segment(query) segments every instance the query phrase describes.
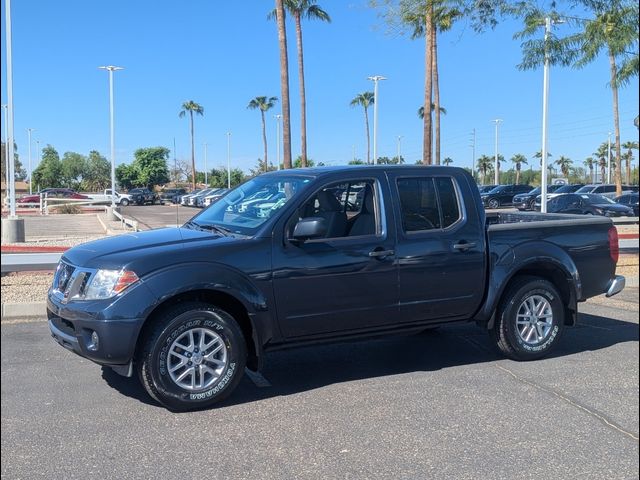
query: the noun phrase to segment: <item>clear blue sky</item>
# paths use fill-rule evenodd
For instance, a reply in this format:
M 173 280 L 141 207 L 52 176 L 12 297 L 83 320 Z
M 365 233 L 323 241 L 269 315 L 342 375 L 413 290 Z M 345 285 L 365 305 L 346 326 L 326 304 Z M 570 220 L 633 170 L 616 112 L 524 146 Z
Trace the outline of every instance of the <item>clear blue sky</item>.
M 204 142 L 208 142 L 208 167 L 226 164 L 226 131 L 232 131 L 232 164 L 247 171 L 263 153 L 259 113 L 245 107 L 253 97 L 263 95 L 280 97 L 278 43 L 275 23 L 265 18 L 274 5 L 273 0 L 253 0 L 237 2 L 154 0 L 67 0 L 59 3 L 46 0 L 16 0 L 12 1 L 15 138 L 24 164 L 27 158 L 27 128 L 33 128 L 34 160 L 36 140 L 54 146 L 60 154 L 70 151 L 86 154 L 94 148 L 109 157 L 108 74 L 96 67 L 111 64 L 126 67 L 115 75 L 116 163 L 130 162 L 136 148 L 162 145 L 172 149 L 175 137 L 178 159 L 190 159 L 188 120 L 177 118 L 182 102 L 193 99 L 204 107 L 205 115 L 196 119 L 197 163 L 202 168 Z M 311 22 L 304 23 L 308 124 L 308 154 L 314 161 L 342 165 L 352 158 L 354 148 L 358 159 L 366 156 L 363 112 L 348 105 L 354 95 L 374 88 L 367 75 L 384 75 L 389 79 L 380 83 L 378 155 L 395 156 L 398 135 L 402 135 L 402 154 L 410 164 L 421 157 L 422 125 L 416 114 L 424 95 L 424 42 L 390 33 L 376 12 L 367 6 L 367 0 L 322 0 L 318 3 L 331 14 L 333 23 Z M 493 31 L 477 35 L 464 22 L 439 38 L 441 102 L 448 112 L 442 123 L 442 154 L 459 166 L 471 166 L 470 132 L 475 128 L 477 137 L 476 156 L 494 153 L 494 118 L 501 118 L 499 151 L 507 158 L 518 152 L 530 157 L 540 149 L 542 71 L 517 71 L 521 55 L 519 42 L 511 39 L 519 24 L 509 20 Z M 581 164 L 613 130 L 612 102 L 607 61 L 604 57 L 581 71 L 557 68 L 551 71 L 549 151 L 556 157 L 564 155 Z M 639 139 L 633 120 L 638 113 L 638 78 L 620 92 L 621 141 Z M 299 101 L 294 26 L 288 22 L 293 155 L 299 155 Z M 268 134 L 270 161 L 275 158 L 275 108 L 268 113 Z M 6 103 L 4 4 L 2 0 L 2 104 Z

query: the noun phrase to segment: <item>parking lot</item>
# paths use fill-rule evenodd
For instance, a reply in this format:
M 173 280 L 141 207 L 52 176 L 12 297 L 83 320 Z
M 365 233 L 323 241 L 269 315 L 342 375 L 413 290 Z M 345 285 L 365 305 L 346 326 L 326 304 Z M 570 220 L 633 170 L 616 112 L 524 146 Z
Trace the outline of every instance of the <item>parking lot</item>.
M 262 377 L 253 381 L 247 375 L 233 395 L 216 409 L 176 415 L 152 403 L 135 380 L 121 377 L 60 348 L 49 336 L 45 321 L 39 319 L 2 322 L 2 476 L 8 478 L 38 477 L 61 478 L 451 478 L 637 478 L 638 466 L 638 288 L 630 288 L 612 300 L 599 297 L 582 306 L 580 326 L 567 330 L 559 348 L 551 358 L 525 364 L 502 359 L 492 350 L 487 334 L 471 325 L 443 328 L 430 333 L 270 353 Z

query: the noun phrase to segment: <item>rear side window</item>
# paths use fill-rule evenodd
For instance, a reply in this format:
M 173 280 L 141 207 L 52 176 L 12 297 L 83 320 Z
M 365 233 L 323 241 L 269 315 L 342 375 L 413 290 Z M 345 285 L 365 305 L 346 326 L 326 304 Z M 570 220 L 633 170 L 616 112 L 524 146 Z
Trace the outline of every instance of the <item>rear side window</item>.
M 441 177 L 433 178 L 425 177 L 423 178 L 412 178 L 398 179 L 397 184 L 399 194 L 402 225 L 404 232 L 415 232 L 446 228 L 460 219 L 460 210 L 457 193 L 451 178 Z

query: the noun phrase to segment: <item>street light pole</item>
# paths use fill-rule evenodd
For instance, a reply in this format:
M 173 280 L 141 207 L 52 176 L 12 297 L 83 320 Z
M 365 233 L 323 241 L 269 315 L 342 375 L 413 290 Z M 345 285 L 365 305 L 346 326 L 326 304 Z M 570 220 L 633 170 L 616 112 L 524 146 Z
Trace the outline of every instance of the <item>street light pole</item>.
M 503 121 L 500 119 L 496 119 L 492 121 L 496 122 L 495 123 L 495 167 L 494 182 L 497 186 L 499 183 L 499 170 L 498 147 L 498 136 L 499 124 Z
M 29 189 L 29 194 L 32 195 L 32 157 L 31 150 L 32 142 L 31 137 L 32 139 L 32 133 L 35 129 L 31 128 L 27 128 L 28 136 L 28 167 Z
M 280 170 L 280 121 L 282 116 L 281 114 L 277 114 L 274 116 L 276 120 L 276 152 L 277 166 L 277 170 Z
M 401 164 L 401 140 L 403 137 L 402 135 L 398 135 L 397 138 L 397 154 L 398 164 Z
M 115 208 L 115 147 L 114 124 L 114 113 L 113 90 L 113 72 L 124 69 L 121 67 L 111 65 L 109 66 L 100 66 L 99 69 L 107 70 L 109 73 L 109 97 L 110 119 L 110 138 L 111 160 L 111 209 Z
M 207 148 L 208 144 L 206 142 L 202 145 L 204 145 L 204 176 L 205 188 L 209 187 L 208 186 L 207 164 Z
M 230 146 L 231 132 L 227 132 L 227 184 L 227 188 L 230 189 L 231 187 L 231 179 L 230 158 Z
M 374 81 L 374 121 L 373 144 L 373 148 L 374 164 L 378 164 L 377 147 L 377 140 L 378 118 L 378 82 L 381 80 L 386 80 L 386 78 L 382 76 L 377 75 L 368 77 L 368 79 Z
M 4 111 L 4 122 L 5 128 L 4 133 L 3 140 L 5 144 L 5 164 L 6 162 L 5 169 L 5 197 L 8 197 L 9 189 L 9 168 L 8 143 L 7 145 L 8 137 L 8 105 L 2 104 L 1 106 Z
M 476 138 L 476 131 L 475 127 L 472 131 L 471 135 L 472 135 L 471 139 L 471 143 L 470 147 L 472 148 L 472 155 L 471 172 L 475 171 L 475 158 Z
M 14 118 L 13 109 L 13 89 L 12 66 L 12 42 L 11 19 L 11 0 L 5 0 L 5 24 L 6 46 L 6 78 L 7 100 L 7 121 L 6 125 L 7 131 L 7 142 L 5 146 L 5 153 L 8 159 L 8 176 L 9 180 L 8 187 L 10 202 L 10 217 L 15 219 L 16 215 L 15 188 L 14 153 L 14 135 L 13 122 Z

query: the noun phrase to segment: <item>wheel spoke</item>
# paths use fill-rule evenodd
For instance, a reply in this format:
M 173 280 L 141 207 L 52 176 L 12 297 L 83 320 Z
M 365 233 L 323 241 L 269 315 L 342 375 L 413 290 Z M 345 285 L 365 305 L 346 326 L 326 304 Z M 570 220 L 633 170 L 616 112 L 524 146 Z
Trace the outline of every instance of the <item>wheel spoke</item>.
M 176 378 L 176 382 L 179 382 L 183 380 L 187 375 L 191 375 L 192 379 L 192 384 L 195 371 L 196 370 L 192 367 L 189 368 L 188 368 Z

